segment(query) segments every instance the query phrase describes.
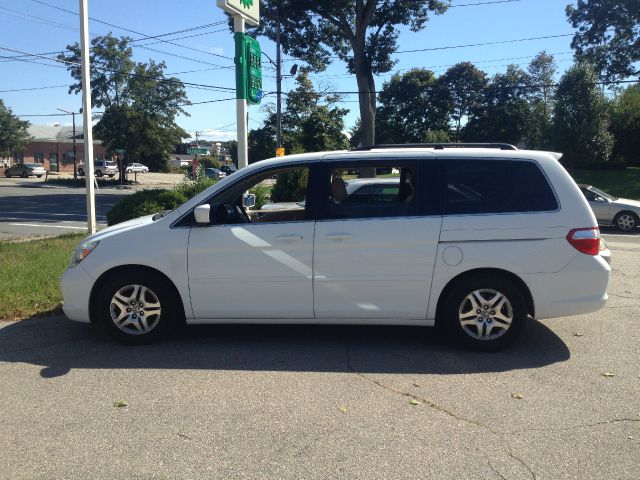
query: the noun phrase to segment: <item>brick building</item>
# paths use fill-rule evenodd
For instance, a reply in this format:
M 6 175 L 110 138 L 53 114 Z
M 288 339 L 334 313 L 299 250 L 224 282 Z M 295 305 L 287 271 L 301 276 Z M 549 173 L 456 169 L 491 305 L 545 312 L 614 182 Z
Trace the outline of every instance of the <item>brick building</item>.
M 14 152 L 11 158 L 4 162 L 10 165 L 17 163 L 38 163 L 43 165 L 46 170 L 53 172 L 73 172 L 73 128 L 69 126 L 31 125 L 27 130 L 33 138 L 24 152 Z M 83 162 L 84 157 L 83 126 L 76 126 L 76 141 L 77 163 Z M 106 149 L 100 140 L 94 138 L 93 145 L 94 159 L 103 159 L 108 158 Z

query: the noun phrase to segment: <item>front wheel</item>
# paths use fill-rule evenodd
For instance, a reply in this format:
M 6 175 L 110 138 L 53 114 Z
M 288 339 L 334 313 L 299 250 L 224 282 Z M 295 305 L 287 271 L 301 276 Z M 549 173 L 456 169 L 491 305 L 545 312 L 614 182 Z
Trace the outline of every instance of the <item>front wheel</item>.
M 632 212 L 625 211 L 617 214 L 614 220 L 614 224 L 619 231 L 626 232 L 632 231 L 639 223 L 638 216 Z
M 5 177 L 7 178 L 11 178 L 11 174 L 7 171 L 5 171 Z
M 28 178 L 28 173 L 26 172 L 22 172 L 21 177 L 24 178 Z
M 79 174 L 77 175 L 84 176 L 84 170 L 81 168 L 79 168 L 77 172 Z
M 444 321 L 449 332 L 454 338 L 463 344 L 475 350 L 492 351 L 501 349 L 512 343 L 523 329 L 528 313 L 523 295 L 519 288 L 506 278 L 494 275 L 484 275 L 464 279 L 454 286 L 445 300 L 444 313 Z
M 146 344 L 155 342 L 169 336 L 176 326 L 183 322 L 184 315 L 179 307 L 180 301 L 175 290 L 168 285 L 167 281 L 152 273 L 141 271 L 130 271 L 116 274 L 101 285 L 97 297 L 97 320 L 113 336 L 121 342 L 127 344 Z
M 103 175 L 102 171 L 101 170 L 97 170 L 95 173 L 97 177 L 102 177 Z

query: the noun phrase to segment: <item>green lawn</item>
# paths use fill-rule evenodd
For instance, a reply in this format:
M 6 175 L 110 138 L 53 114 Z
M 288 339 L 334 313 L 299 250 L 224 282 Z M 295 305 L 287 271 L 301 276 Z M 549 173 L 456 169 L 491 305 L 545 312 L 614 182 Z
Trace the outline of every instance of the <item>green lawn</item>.
M 0 291 L 0 319 L 20 319 L 35 315 L 57 310 L 61 307 L 60 277 L 70 261 L 72 252 L 78 243 L 84 238 L 84 234 L 72 234 L 57 237 L 26 242 L 0 242 L 0 277 L 2 281 Z
M 633 199 L 640 200 L 640 168 L 634 167 L 619 171 L 597 170 L 574 170 L 573 175 L 576 182 L 589 184 L 615 196 Z

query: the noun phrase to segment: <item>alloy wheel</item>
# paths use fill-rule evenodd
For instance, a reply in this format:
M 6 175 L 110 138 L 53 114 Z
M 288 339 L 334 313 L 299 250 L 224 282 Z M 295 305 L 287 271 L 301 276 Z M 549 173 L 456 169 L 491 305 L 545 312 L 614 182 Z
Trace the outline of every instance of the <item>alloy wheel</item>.
M 625 213 L 620 215 L 617 220 L 617 225 L 620 230 L 625 231 L 629 231 L 636 227 L 636 221 L 632 214 Z
M 465 333 L 471 337 L 478 340 L 494 340 L 504 335 L 510 328 L 514 317 L 513 306 L 507 297 L 502 293 L 493 289 L 477 289 L 465 296 L 458 309 L 458 320 Z
M 156 327 L 161 317 L 161 304 L 156 294 L 150 289 L 142 285 L 128 285 L 119 289 L 113 296 L 110 303 L 110 311 L 111 319 L 116 326 L 125 333 L 132 335 L 143 335 L 148 333 Z

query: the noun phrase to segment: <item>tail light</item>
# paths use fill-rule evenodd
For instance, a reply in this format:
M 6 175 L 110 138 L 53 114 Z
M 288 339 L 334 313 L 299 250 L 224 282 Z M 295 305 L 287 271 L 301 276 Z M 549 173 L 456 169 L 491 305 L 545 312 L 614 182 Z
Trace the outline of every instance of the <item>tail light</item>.
M 592 227 L 588 228 L 580 228 L 571 230 L 566 237 L 567 241 L 576 249 L 582 253 L 590 255 L 598 255 L 600 246 L 600 232 L 598 227 Z

